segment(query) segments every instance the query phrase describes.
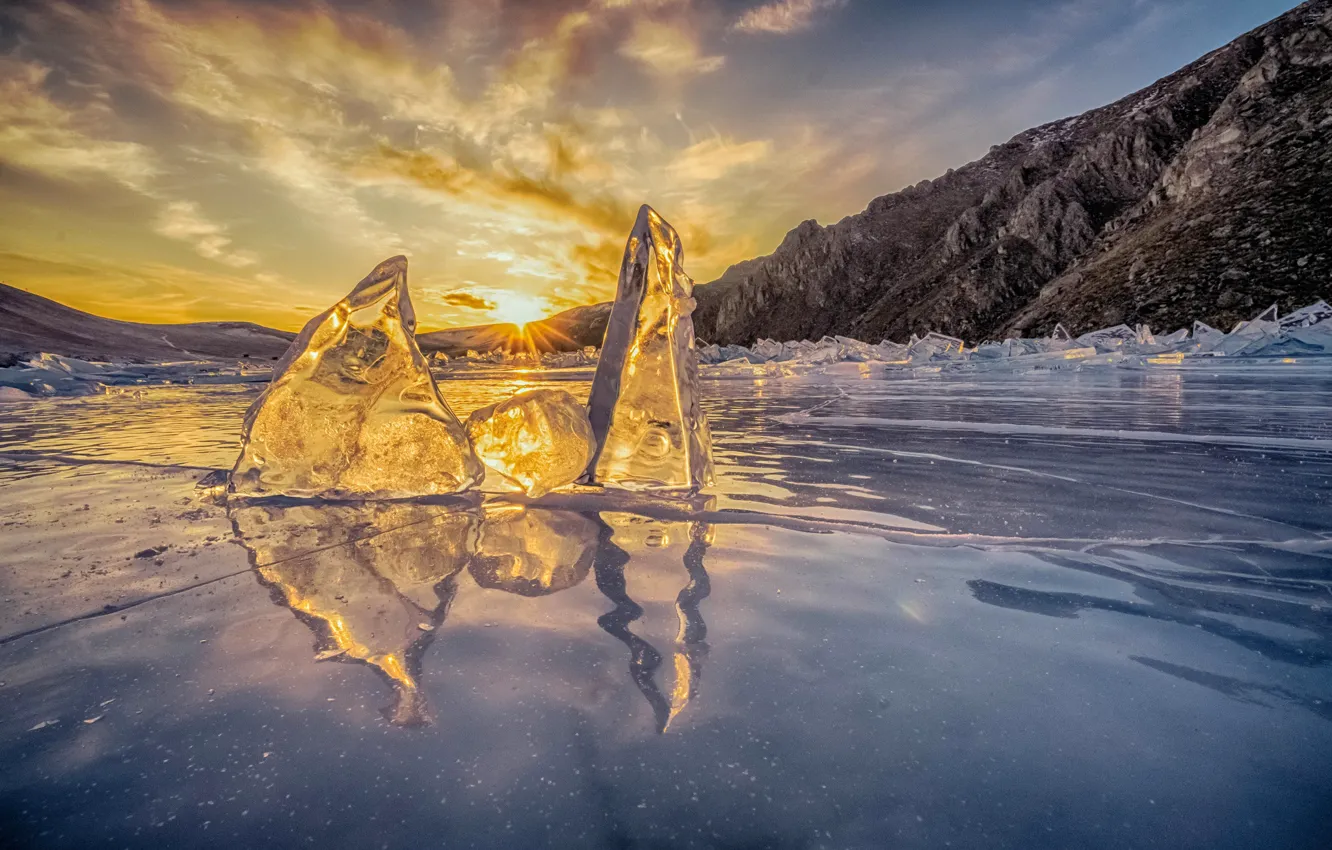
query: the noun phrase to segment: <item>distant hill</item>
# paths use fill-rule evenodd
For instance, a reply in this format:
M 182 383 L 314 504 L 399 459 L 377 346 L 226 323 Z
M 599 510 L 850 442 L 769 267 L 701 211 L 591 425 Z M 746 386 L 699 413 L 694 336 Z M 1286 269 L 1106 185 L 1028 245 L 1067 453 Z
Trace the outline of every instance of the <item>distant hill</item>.
M 85 359 L 110 359 L 146 362 L 202 358 L 272 360 L 281 356 L 295 335 L 246 322 L 210 322 L 175 324 L 150 324 L 119 321 L 96 316 L 5 284 L 0 284 L 0 361 L 12 359 L 13 355 L 44 352 Z
M 589 346 L 600 347 L 612 304 L 606 303 L 576 307 L 540 321 L 527 324 L 525 336 L 515 324 L 492 324 L 449 329 L 417 334 L 417 341 L 424 352 L 441 352 L 451 357 L 464 354 L 469 350 L 483 353 L 496 350 L 519 351 L 532 349 L 540 353 L 574 351 Z
M 1332 271 L 1332 1 L 1312 0 L 1142 90 L 1102 108 L 1023 132 L 977 161 L 871 202 L 866 210 L 827 227 L 808 220 L 791 231 L 773 254 L 733 266 L 700 301 L 696 332 L 709 342 L 750 344 L 759 336 L 789 341 L 839 334 L 872 341 L 938 330 L 973 342 L 1017 333 L 1048 334 L 1059 321 L 1076 334 L 1116 323 L 1146 322 L 1161 331 L 1187 326 L 1196 318 L 1225 329 L 1274 301 L 1287 310 L 1327 296 Z
M 526 326 L 526 338 L 520 335 L 518 327 L 512 324 L 492 324 L 449 329 L 418 334 L 418 343 L 424 352 L 440 351 L 451 357 L 464 354 L 469 350 L 482 353 L 500 349 L 514 351 L 532 349 L 541 353 L 579 350 L 588 346 L 600 348 L 612 306 L 611 301 L 573 308 Z M 746 267 L 743 263 L 731 268 L 720 280 L 707 284 L 698 284 L 693 291 L 698 304 L 694 317 L 696 323 L 710 323 L 715 316 L 721 296 L 736 283 L 735 270 Z
M 178 324 L 134 323 L 102 318 L 0 282 L 0 366 L 17 355 L 44 352 L 85 359 L 105 359 L 148 362 L 197 358 L 277 360 L 284 352 L 296 334 L 245 322 L 209 322 Z M 538 352 L 571 351 L 601 344 L 611 305 L 607 303 L 577 307 L 528 325 L 526 342 L 515 324 L 493 324 L 421 333 L 417 338 L 422 350 L 456 356 L 468 351 L 525 350 L 529 345 Z

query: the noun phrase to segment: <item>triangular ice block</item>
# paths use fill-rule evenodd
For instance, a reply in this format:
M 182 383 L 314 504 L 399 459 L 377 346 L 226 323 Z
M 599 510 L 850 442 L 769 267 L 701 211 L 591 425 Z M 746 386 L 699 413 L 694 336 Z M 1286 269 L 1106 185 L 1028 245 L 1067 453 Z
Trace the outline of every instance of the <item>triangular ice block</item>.
M 1325 300 L 1319 300 L 1313 304 L 1296 310 L 1280 318 L 1279 325 L 1283 330 L 1295 328 L 1310 327 L 1332 320 L 1332 307 Z
M 407 258 L 397 256 L 380 264 L 338 304 L 308 322 L 277 367 L 271 384 L 246 413 L 242 450 L 231 475 L 229 492 L 243 497 L 285 496 L 342 499 L 396 498 L 459 492 L 479 482 L 485 473 L 459 420 L 441 397 L 414 338 L 415 318 L 407 288 Z
M 678 233 L 649 206 L 643 205 L 627 243 L 614 302 L 590 396 L 589 415 L 597 450 L 582 481 L 636 490 L 659 489 L 695 490 L 713 483 L 710 431 L 699 402 L 698 372 L 691 315 L 693 282 L 682 269 L 683 249 Z

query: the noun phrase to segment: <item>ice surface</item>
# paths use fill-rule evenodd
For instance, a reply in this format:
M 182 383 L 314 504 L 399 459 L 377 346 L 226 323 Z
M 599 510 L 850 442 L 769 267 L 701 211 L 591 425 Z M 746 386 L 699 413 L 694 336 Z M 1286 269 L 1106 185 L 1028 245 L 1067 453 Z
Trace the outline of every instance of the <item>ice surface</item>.
M 937 360 L 924 367 L 826 363 L 780 380 L 703 379 L 718 471 L 714 506 L 682 508 L 621 490 L 553 494 L 521 513 L 475 492 L 412 505 L 314 504 L 249 520 L 193 497 L 200 475 L 233 461 L 235 436 L 252 393 L 240 386 L 144 387 L 142 397 L 98 396 L 7 407 L 0 417 L 0 586 L 13 604 L 0 607 L 0 799 L 16 803 L 4 826 L 19 846 L 392 846 L 601 847 L 636 839 L 680 847 L 812 845 L 876 847 L 901 830 L 909 847 L 1321 847 L 1326 844 L 1332 654 L 1326 505 L 1332 503 L 1332 358 L 1187 357 L 1154 365 L 1130 350 L 1113 365 L 1020 371 L 1025 358 Z M 485 372 L 448 383 L 448 400 L 461 415 L 534 385 L 587 393 L 564 375 Z M 386 704 L 391 718 L 435 717 L 435 727 L 406 731 L 379 716 Z M 515 567 L 498 573 L 480 556 L 492 550 Z M 592 567 L 582 567 L 597 522 Z
M 587 408 L 597 448 L 584 481 L 628 489 L 663 489 L 696 490 L 712 483 L 711 437 L 699 397 L 698 372 L 691 315 L 694 308 L 693 282 L 683 270 L 683 247 L 677 232 L 649 206 L 643 205 L 626 245 L 618 286 Z
M 341 302 L 308 322 L 275 371 L 276 377 L 246 414 L 242 450 L 232 472 L 230 492 L 245 497 L 284 496 L 348 499 L 408 497 L 459 492 L 481 481 L 484 471 L 460 423 L 439 392 L 414 338 L 415 318 L 407 287 L 407 258 L 397 256 L 379 265 Z
M 507 400 L 476 410 L 467 420 L 466 429 L 475 450 L 484 463 L 509 480 L 517 483 L 529 496 L 536 497 L 578 480 L 593 458 L 594 440 L 585 405 L 564 390 L 526 390 Z

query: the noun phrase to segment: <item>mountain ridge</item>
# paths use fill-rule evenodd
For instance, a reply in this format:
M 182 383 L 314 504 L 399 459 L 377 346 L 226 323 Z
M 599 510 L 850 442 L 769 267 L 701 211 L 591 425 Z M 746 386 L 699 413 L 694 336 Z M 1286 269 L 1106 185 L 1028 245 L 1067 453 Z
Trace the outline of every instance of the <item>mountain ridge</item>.
M 1332 234 L 1316 226 L 1332 203 L 1332 24 L 1330 0 L 1311 0 L 1160 80 L 1111 104 L 1021 132 L 977 161 L 870 202 L 865 210 L 825 227 L 810 219 L 793 228 L 774 252 L 727 269 L 725 290 L 701 299 L 696 332 L 709 342 L 749 344 L 759 337 L 809 340 L 836 333 L 863 339 L 899 339 L 933 330 L 976 341 L 1016 333 L 1048 332 L 1058 321 L 1082 331 L 1122 322 L 1178 326 L 1197 318 L 1223 326 L 1246 317 L 1254 305 L 1273 300 L 1305 303 L 1316 300 L 1332 271 L 1332 252 L 1322 247 Z M 1268 232 L 1262 245 L 1251 225 L 1266 214 L 1285 226 L 1285 239 Z M 1191 229 L 1214 225 L 1215 239 L 1180 238 Z M 1254 157 L 1282 164 L 1266 169 Z
M 0 282 L 0 361 L 11 361 L 20 355 L 43 352 L 86 359 L 121 359 L 139 362 L 204 358 L 273 360 L 281 356 L 296 335 L 248 322 L 206 322 L 171 324 L 134 323 L 101 317 Z
M 102 317 L 4 283 L 0 283 L 0 368 L 24 356 L 43 352 L 84 359 L 146 362 L 195 358 L 277 360 L 297 334 L 248 322 L 136 323 Z M 471 350 L 486 352 L 497 350 L 573 351 L 600 344 L 611 305 L 607 303 L 576 307 L 528 325 L 523 331 L 513 324 L 482 325 L 417 333 L 417 341 L 423 351 L 456 356 Z

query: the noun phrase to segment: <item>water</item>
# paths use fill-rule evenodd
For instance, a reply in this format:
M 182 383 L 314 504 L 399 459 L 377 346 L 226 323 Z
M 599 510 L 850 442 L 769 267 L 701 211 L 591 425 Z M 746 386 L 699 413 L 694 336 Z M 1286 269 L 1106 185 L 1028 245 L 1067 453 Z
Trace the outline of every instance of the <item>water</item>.
M 291 506 L 233 510 L 197 499 L 193 485 L 204 471 L 230 464 L 253 387 L 174 388 L 2 408 L 0 459 L 0 846 L 899 847 L 1326 847 L 1332 824 L 1332 375 L 1325 367 L 1197 367 L 996 375 L 905 374 L 707 382 L 719 483 L 694 503 L 567 493 L 527 506 L 494 497 L 360 508 Z M 459 415 L 543 380 L 511 374 L 442 385 Z

